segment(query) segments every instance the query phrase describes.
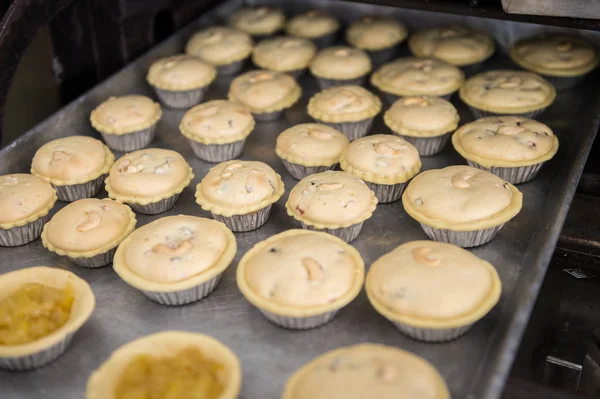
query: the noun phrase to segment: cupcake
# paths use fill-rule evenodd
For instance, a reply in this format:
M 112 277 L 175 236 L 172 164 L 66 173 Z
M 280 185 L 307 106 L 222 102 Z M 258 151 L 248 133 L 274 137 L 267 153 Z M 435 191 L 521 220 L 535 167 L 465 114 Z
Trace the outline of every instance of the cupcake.
M 136 151 L 128 154 L 119 159 L 110 170 L 109 176 L 106 180 L 106 189 L 110 198 L 126 203 L 136 212 L 152 215 L 164 212 L 172 208 L 176 203 L 181 193 L 189 184 L 194 176 L 191 167 L 179 153 L 171 150 L 155 148 Z
M 211 65 L 194 56 L 186 55 L 177 55 L 157 60 L 151 65 L 147 75 L 147 81 L 155 90 L 158 97 L 163 104 L 172 108 L 189 108 L 201 102 L 206 90 L 216 77 L 216 69 Z
M 452 340 L 466 333 L 475 323 L 486 315 L 498 302 L 501 292 L 501 282 L 495 269 L 492 265 L 466 250 L 450 244 L 428 241 L 413 241 L 401 245 L 376 260 L 370 267 L 365 287 L 369 300 L 377 312 L 389 320 L 403 333 L 414 339 L 429 342 L 440 342 Z
M 27 174 L 12 174 L 0 176 L 0 246 L 17 246 L 26 244 L 35 240 L 41 235 L 42 229 L 49 217 L 49 212 L 53 207 L 57 199 L 56 192 L 48 182 L 38 177 Z
M 302 75 L 315 55 L 317 49 L 314 43 L 307 39 L 282 36 L 278 37 L 265 39 L 258 43 L 254 49 L 252 55 L 252 60 L 254 64 L 260 68 L 277 72 L 288 73 L 296 79 Z
M 220 162 L 236 158 L 241 155 L 247 136 L 254 130 L 255 122 L 251 113 L 245 106 L 227 100 L 212 100 L 192 108 L 185 113 L 179 127 L 181 132 L 188 140 L 195 154 L 199 159 L 209 162 Z
M 62 256 L 66 256 L 76 264 L 88 268 L 97 268 L 110 264 L 118 245 L 134 230 L 136 223 L 135 215 L 128 206 L 110 199 L 93 199 L 89 198 L 76 201 L 59 210 L 45 226 L 41 235 L 43 247 Z
M 459 116 L 455 107 L 448 101 L 442 98 L 429 96 L 409 96 L 400 99 L 393 103 L 392 107 L 385 112 L 384 121 L 393 133 L 401 137 L 416 147 L 421 157 L 435 155 L 443 150 L 448 142 L 451 134 L 458 126 Z
M 165 392 L 169 397 L 176 398 L 192 397 L 207 398 L 232 399 L 238 398 L 242 383 L 242 373 L 239 359 L 230 349 L 218 340 L 199 333 L 172 331 L 166 331 L 139 338 L 120 347 L 92 373 L 87 384 L 85 399 L 106 399 L 142 397 L 149 398 Z
M 475 247 L 491 241 L 506 222 L 518 214 L 522 206 L 522 194 L 515 186 L 488 172 L 468 166 L 451 166 L 445 168 L 425 171 L 414 178 L 407 187 L 402 197 L 403 206 L 407 213 L 420 223 L 426 235 L 433 240 L 450 243 L 463 247 Z
M 257 121 L 268 121 L 276 119 L 280 117 L 285 109 L 292 107 L 298 100 L 301 96 L 302 91 L 300 87 L 292 76 L 288 74 L 262 70 L 254 70 L 241 75 L 235 78 L 231 84 L 228 95 L 229 100 L 237 102 L 244 105 L 249 108 Z
M 551 159 L 556 153 L 558 149 L 558 139 L 547 125 L 533 120 L 521 117 L 502 116 L 484 118 L 464 125 L 453 134 L 452 142 L 457 152 L 466 159 L 471 166 L 488 171 L 511 183 L 516 184 L 527 182 L 535 177 L 545 162 Z
M 197 186 L 196 195 L 196 202 L 206 211 L 210 211 L 213 217 L 235 232 L 242 232 L 254 230 L 265 224 L 270 214 L 272 205 L 279 200 L 285 191 L 283 182 L 278 174 L 271 167 L 261 162 L 236 160 L 221 163 L 212 168 Z
M 137 95 L 129 95 L 120 97 L 111 97 L 93 110 L 90 116 L 90 121 L 92 125 L 100 134 L 109 147 L 114 150 L 127 152 L 137 150 L 148 146 L 154 138 L 157 123 L 163 114 L 159 104 L 154 102 L 148 97 Z
M 407 31 L 404 25 L 392 17 L 380 16 L 365 16 L 351 23 L 346 32 L 346 40 L 350 45 L 368 52 L 374 64 L 378 65 L 388 61 L 394 57 L 397 51 L 397 47 L 407 36 Z
M 85 136 L 71 136 L 48 142 L 38 149 L 32 160 L 31 174 L 46 180 L 53 186 L 60 201 L 70 202 L 96 195 L 101 188 L 106 176 L 114 162 L 114 156 L 107 146 L 97 139 Z
M 338 131 L 326 125 L 311 123 L 296 125 L 284 131 L 277 137 L 275 150 L 287 170 L 295 179 L 299 180 L 309 175 L 333 169 L 339 162 L 339 158 L 344 149 L 348 146 L 349 142 L 348 138 Z
M 324 90 L 314 95 L 309 101 L 307 110 L 309 115 L 318 122 L 328 125 L 343 133 L 351 141 L 366 135 L 370 130 L 374 117 L 380 112 L 382 104 L 378 97 L 367 90 L 359 86 L 336 86 Z
M 215 26 L 204 28 L 193 35 L 186 44 L 185 51 L 187 54 L 195 56 L 205 62 L 215 66 L 219 75 L 229 75 L 237 73 L 243 68 L 244 62 L 251 54 L 253 46 L 253 41 L 249 34 L 240 30 L 224 26 Z
M 289 20 L 286 25 L 286 31 L 288 35 L 308 39 L 313 41 L 320 48 L 332 46 L 336 39 L 336 34 L 340 27 L 339 23 L 335 18 L 320 10 L 312 10 L 295 16 Z
M 163 305 L 180 305 L 198 301 L 211 293 L 216 287 L 225 271 L 235 256 L 237 245 L 233 233 L 222 223 L 209 219 L 184 215 L 177 215 L 158 219 L 137 229 L 119 245 L 114 258 L 114 270 L 127 284 L 139 290 L 150 299 Z
M 578 85 L 588 73 L 598 66 L 599 59 L 598 52 L 594 45 L 579 36 L 560 34 L 544 34 L 517 41 L 510 49 L 510 55 L 514 62 L 523 68 L 539 74 L 549 81 L 557 90 L 566 89 Z
M 257 6 L 255 7 L 243 7 L 234 12 L 229 19 L 229 25 L 259 38 L 273 35 L 284 28 L 285 24 L 285 16 L 281 9 L 273 7 L 263 6 Z
M 357 345 L 342 347 L 328 352 L 314 359 L 294 373 L 287 382 L 281 399 L 298 399 L 303 398 L 319 399 L 342 398 L 348 399 L 371 398 L 405 398 L 450 399 L 450 393 L 443 378 L 429 362 L 418 356 L 395 347 L 369 343 L 362 343 Z
M 528 118 L 534 118 L 538 116 L 549 106 L 553 103 L 556 96 L 556 91 L 552 85 L 537 74 L 529 72 L 508 70 L 496 70 L 481 73 L 469 78 L 460 89 L 459 93 L 461 100 L 467 104 L 476 118 L 482 118 L 487 116 L 502 115 L 522 116 Z
M 39 266 L 22 269 L 0 275 L 0 317 L 2 321 L 2 330 L 0 336 L 0 368 L 10 370 L 28 370 L 40 367 L 54 360 L 65 352 L 69 346 L 74 335 L 89 318 L 95 308 L 95 298 L 89 284 L 71 272 L 57 268 Z
M 410 96 L 437 96 L 449 100 L 453 93 L 460 88 L 464 80 L 464 73 L 457 67 L 444 61 L 432 58 L 410 57 L 404 57 L 384 65 L 371 75 L 371 84 L 376 87 L 387 96 L 390 103 L 395 102 L 399 97 Z
M 308 329 L 320 326 L 332 320 L 337 312 L 352 301 L 361 291 L 365 272 L 364 263 L 358 251 L 340 239 L 329 234 L 305 230 L 288 230 L 258 243 L 243 256 L 237 268 L 237 283 L 240 290 L 249 302 L 258 308 L 268 320 L 281 327 L 293 329 Z
M 336 46 L 320 50 L 312 60 L 309 67 L 312 74 L 317 80 L 318 85 L 322 90 L 332 86 L 351 85 L 364 85 L 367 75 L 372 69 L 371 61 L 368 55 L 362 50 L 346 46 Z
M 464 25 L 454 24 L 446 26 L 423 30 L 415 33 L 408 39 L 408 45 L 413 55 L 419 57 L 432 57 L 460 67 L 468 74 L 476 72 L 487 59 L 493 55 L 495 48 L 493 39 L 487 34 Z
M 291 191 L 286 205 L 288 214 L 300 222 L 304 229 L 323 231 L 338 237 L 347 242 L 353 241 L 359 234 L 365 221 L 371 217 L 376 207 L 378 201 L 374 193 L 369 188 L 364 181 L 349 173 L 338 171 L 327 171 L 309 176 L 301 180 Z
M 341 169 L 362 179 L 375 194 L 379 203 L 387 203 L 399 200 L 406 183 L 420 171 L 421 163 L 417 149 L 408 142 L 397 136 L 378 134 L 357 139 L 345 149 L 340 158 Z

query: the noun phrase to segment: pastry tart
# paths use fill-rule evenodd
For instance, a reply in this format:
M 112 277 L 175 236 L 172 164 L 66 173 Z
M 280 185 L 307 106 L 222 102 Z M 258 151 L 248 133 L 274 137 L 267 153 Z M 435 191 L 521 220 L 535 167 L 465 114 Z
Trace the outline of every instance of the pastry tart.
M 369 73 L 372 69 L 372 64 L 370 59 L 365 51 L 347 46 L 334 46 L 320 50 L 312 60 L 309 67 L 312 74 L 317 80 L 319 87 L 323 90 L 333 86 L 350 85 L 363 86 Z
M 263 6 L 257 6 L 253 7 L 243 7 L 234 12 L 229 19 L 229 25 L 257 37 L 264 37 L 272 35 L 281 30 L 285 25 L 285 15 L 281 9 L 273 7 Z
M 329 47 L 335 42 L 336 34 L 340 27 L 340 23 L 334 18 L 323 11 L 319 10 L 312 10 L 299 14 L 289 19 L 286 25 L 286 31 L 289 35 L 313 40 L 319 48 Z
M 302 38 L 286 36 L 277 36 L 279 37 L 265 39 L 258 43 L 254 48 L 252 56 L 252 62 L 260 68 L 277 72 L 287 73 L 298 79 L 304 72 L 315 55 L 317 50 L 316 46 L 312 41 Z
M 396 54 L 398 45 L 407 38 L 407 31 L 406 27 L 393 17 L 381 16 L 365 16 L 352 22 L 346 30 L 346 40 L 351 46 L 368 51 L 373 63 L 379 65 L 393 58 Z

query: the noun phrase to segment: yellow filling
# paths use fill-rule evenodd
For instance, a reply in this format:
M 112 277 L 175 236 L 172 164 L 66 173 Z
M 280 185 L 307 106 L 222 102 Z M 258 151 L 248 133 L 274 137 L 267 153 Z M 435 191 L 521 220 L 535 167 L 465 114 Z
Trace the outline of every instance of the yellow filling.
M 154 357 L 150 355 L 140 355 L 134 358 L 126 367 L 118 382 L 115 393 L 115 399 L 215 399 L 221 396 L 224 388 L 218 376 L 223 371 L 223 366 L 205 357 L 198 349 L 191 347 L 180 351 L 171 357 Z
M 35 283 L 28 283 L 0 301 L 0 345 L 18 345 L 32 342 L 50 334 L 57 330 L 68 321 L 74 299 L 73 288 L 69 284 L 62 290 Z

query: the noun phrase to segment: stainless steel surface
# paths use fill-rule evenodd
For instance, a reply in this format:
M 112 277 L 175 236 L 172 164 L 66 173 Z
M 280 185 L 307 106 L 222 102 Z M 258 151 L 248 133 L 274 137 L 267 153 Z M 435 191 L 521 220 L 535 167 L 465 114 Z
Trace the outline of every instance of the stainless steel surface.
M 505 226 L 490 244 L 473 249 L 474 253 L 495 265 L 503 282 L 503 294 L 497 307 L 463 337 L 445 344 L 425 344 L 406 338 L 371 307 L 363 293 L 328 324 L 320 328 L 306 331 L 289 331 L 273 325 L 245 300 L 235 285 L 236 262 L 255 243 L 276 233 L 301 226 L 287 215 L 284 206 L 287 194 L 274 206 L 268 223 L 256 231 L 237 234 L 238 254 L 214 292 L 200 302 L 180 307 L 160 306 L 121 281 L 110 267 L 92 270 L 79 267 L 45 250 L 39 240 L 22 247 L 0 249 L 0 271 L 4 272 L 36 265 L 48 265 L 69 269 L 89 282 L 97 298 L 97 307 L 89 322 L 82 328 L 65 354 L 50 364 L 35 371 L 19 373 L 0 372 L 0 398 L 50 398 L 73 399 L 83 397 L 88 376 L 116 348 L 138 337 L 166 329 L 197 331 L 212 335 L 231 347 L 241 359 L 243 370 L 242 399 L 278 398 L 289 375 L 317 355 L 340 346 L 370 341 L 392 345 L 414 352 L 432 362 L 444 376 L 454 397 L 493 398 L 500 394 L 549 262 L 584 164 L 599 125 L 600 103 L 592 76 L 579 90 L 560 92 L 556 103 L 540 118 L 554 129 L 561 141 L 558 156 L 548 162 L 533 181 L 519 186 L 524 195 L 523 211 Z M 181 51 L 186 38 L 195 30 L 196 26 L 186 29 L 162 44 L 34 129 L 0 152 L 0 174 L 28 170 L 32 155 L 39 146 L 54 138 L 76 134 L 98 136 L 87 121 L 90 111 L 109 96 L 136 93 L 155 96 L 145 82 L 145 72 L 153 59 Z M 353 244 L 361 253 L 367 265 L 401 243 L 426 237 L 420 226 L 405 213 L 400 202 L 380 205 Z M 317 91 L 316 82 L 308 75 L 301 80 L 304 90 L 303 98 L 279 120 L 259 124 L 248 139 L 242 159 L 265 161 L 283 175 L 287 193 L 296 184 L 274 153 L 275 136 L 291 125 L 310 120 L 305 111 L 308 98 Z M 162 216 L 182 213 L 210 217 L 194 201 L 194 187 L 212 165 L 196 159 L 190 146 L 177 127 L 184 111 L 166 109 L 152 146 L 176 149 L 189 160 L 197 177 L 184 192 L 178 204 L 168 212 L 154 216 L 138 215 L 140 226 Z M 450 146 L 439 155 L 423 159 L 423 170 L 465 163 Z M 330 6 L 330 11 L 347 15 L 374 10 L 363 4 L 318 2 Z M 207 93 L 208 99 L 225 97 L 231 77 L 218 80 Z M 472 119 L 466 107 L 454 98 L 464 123 Z M 375 121 L 372 132 L 389 133 L 380 116 Z M 219 15 L 227 15 L 238 3 L 231 1 L 219 7 Z M 510 65 L 505 58 L 498 57 L 484 68 Z M 411 12 L 411 22 L 418 17 L 431 23 L 431 14 Z M 207 15 L 199 21 L 201 25 L 216 21 L 213 15 Z

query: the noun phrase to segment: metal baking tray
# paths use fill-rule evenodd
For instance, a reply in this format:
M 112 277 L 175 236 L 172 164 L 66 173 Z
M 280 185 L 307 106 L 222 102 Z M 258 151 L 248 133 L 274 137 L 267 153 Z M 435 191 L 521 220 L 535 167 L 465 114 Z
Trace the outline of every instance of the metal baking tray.
M 167 307 L 154 303 L 119 279 L 110 267 L 91 270 L 79 267 L 45 250 L 39 240 L 21 247 L 0 249 L 0 273 L 37 265 L 49 265 L 70 270 L 90 283 L 97 299 L 97 307 L 88 323 L 79 331 L 66 353 L 55 361 L 37 370 L 26 372 L 0 372 L 0 398 L 50 398 L 73 399 L 83 397 L 88 377 L 116 348 L 138 337 L 167 329 L 196 331 L 211 335 L 229 345 L 241 359 L 243 370 L 242 399 L 279 398 L 286 379 L 298 368 L 318 355 L 338 347 L 363 342 L 376 342 L 399 347 L 418 354 L 433 363 L 445 378 L 454 397 L 494 398 L 500 395 L 548 265 L 592 143 L 599 126 L 600 102 L 592 75 L 578 90 L 562 92 L 541 119 L 552 127 L 560 139 L 560 151 L 532 182 L 518 186 L 525 196 L 522 212 L 505 226 L 491 243 L 475 249 L 474 253 L 495 265 L 502 280 L 503 292 L 498 306 L 465 336 L 452 342 L 441 344 L 420 343 L 402 335 L 370 306 L 364 292 L 330 323 L 320 328 L 306 331 L 288 331 L 270 323 L 242 297 L 236 286 L 235 275 L 237 261 L 254 243 L 285 230 L 301 226 L 286 214 L 284 206 L 289 191 L 296 183 L 285 170 L 274 150 L 276 136 L 288 126 L 309 121 L 306 111 L 307 100 L 318 90 L 315 81 L 308 75 L 301 79 L 303 98 L 278 121 L 258 124 L 248 140 L 242 159 L 265 161 L 283 175 L 287 194 L 275 205 L 269 223 L 255 231 L 236 234 L 239 252 L 216 290 L 202 301 L 182 307 Z M 29 171 L 31 158 L 38 147 L 52 139 L 76 134 L 98 136 L 89 123 L 90 111 L 109 96 L 137 93 L 155 96 L 145 81 L 147 68 L 153 60 L 182 51 L 185 41 L 195 30 L 231 13 L 242 2 L 233 0 L 224 3 L 81 97 L 0 151 L 0 174 Z M 426 238 L 419 225 L 404 212 L 401 202 L 379 206 L 354 244 L 369 265 L 380 256 L 404 242 Z M 160 217 L 176 214 L 188 214 L 209 217 L 194 201 L 195 186 L 212 165 L 196 159 L 177 127 L 184 111 L 165 109 L 153 146 L 173 149 L 183 154 L 193 167 L 196 177 L 173 210 L 157 216 L 138 215 L 138 227 Z M 347 21 L 367 12 L 395 13 L 413 27 L 421 21 L 427 25 L 459 20 L 464 17 L 401 10 L 354 3 L 318 1 L 320 5 Z M 450 146 L 440 155 L 423 159 L 423 170 L 465 163 Z M 225 98 L 231 78 L 217 80 L 208 92 L 207 99 Z M 514 31 L 518 24 L 486 21 L 500 35 L 509 30 Z M 485 65 L 485 69 L 511 66 L 505 56 L 499 55 Z M 284 4 L 295 12 L 316 3 L 289 0 Z M 454 97 L 464 123 L 473 119 L 464 105 Z M 380 116 L 376 120 L 372 132 L 389 133 Z M 65 204 L 59 202 L 54 212 Z M 484 23 L 473 19 L 474 25 Z

